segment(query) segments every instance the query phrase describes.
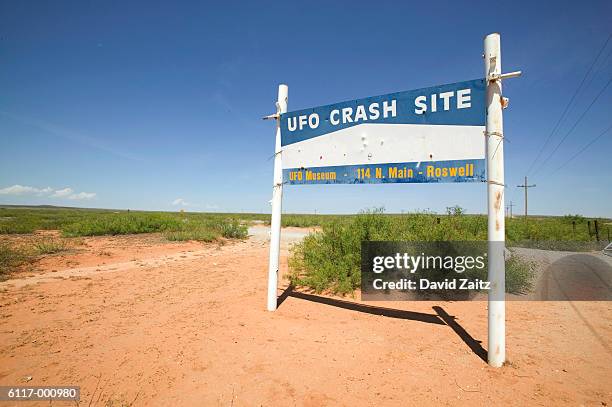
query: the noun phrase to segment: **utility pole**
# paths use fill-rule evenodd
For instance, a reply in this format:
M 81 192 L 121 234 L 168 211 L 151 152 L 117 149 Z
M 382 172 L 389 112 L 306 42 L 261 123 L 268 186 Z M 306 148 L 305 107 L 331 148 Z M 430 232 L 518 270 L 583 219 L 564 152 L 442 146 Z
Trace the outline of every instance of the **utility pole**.
M 512 219 L 513 215 L 513 206 L 514 206 L 512 201 L 511 200 L 509 206 L 508 204 L 509 210 L 509 218 Z
M 524 179 L 524 183 L 523 185 L 519 185 L 516 187 L 524 188 L 524 195 L 525 207 L 524 205 L 525 211 L 525 219 L 527 219 L 528 213 L 528 188 L 536 187 L 536 184 L 528 185 L 527 178 L 525 175 Z

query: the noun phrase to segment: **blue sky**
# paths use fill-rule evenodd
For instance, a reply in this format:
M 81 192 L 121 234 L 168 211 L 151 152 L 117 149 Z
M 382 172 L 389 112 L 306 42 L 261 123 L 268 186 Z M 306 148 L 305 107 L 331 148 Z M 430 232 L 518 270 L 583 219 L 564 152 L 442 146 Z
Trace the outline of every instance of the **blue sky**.
M 415 2 L 200 2 L 5 2 L 0 2 L 0 135 L 0 204 L 49 204 L 93 207 L 168 210 L 270 212 L 274 139 L 274 123 L 261 121 L 262 116 L 273 113 L 278 83 L 289 84 L 289 111 L 356 98 L 483 77 L 482 41 L 487 32 L 501 32 L 504 71 L 524 70 L 523 77 L 505 82 L 504 94 L 512 101 L 505 112 L 507 204 L 513 200 L 515 214 L 523 210 L 522 180 L 593 60 L 612 31 L 612 1 L 503 3 Z M 530 176 L 530 212 L 541 214 L 579 213 L 592 216 L 612 216 L 612 131 L 559 171 L 553 171 L 612 123 L 612 88 L 611 84 L 541 170 Z M 284 190 L 283 212 L 352 213 L 364 208 L 384 206 L 388 212 L 427 210 L 443 212 L 445 207 L 457 204 L 472 212 L 486 212 L 486 186 L 481 184 L 398 184 L 386 185 L 287 186 Z M 539 161 L 547 157 L 612 75 L 611 40 Z

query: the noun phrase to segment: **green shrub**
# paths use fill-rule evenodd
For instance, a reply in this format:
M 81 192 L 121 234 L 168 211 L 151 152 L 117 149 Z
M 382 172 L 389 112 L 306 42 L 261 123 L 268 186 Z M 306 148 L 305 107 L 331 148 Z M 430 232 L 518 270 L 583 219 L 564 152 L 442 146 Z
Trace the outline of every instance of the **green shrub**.
M 220 227 L 222 237 L 228 238 L 245 239 L 248 235 L 248 229 L 246 225 L 242 225 L 238 219 L 232 219 L 221 222 Z
M 9 244 L 2 242 L 0 245 L 0 281 L 6 279 L 9 273 L 13 272 L 15 268 L 17 268 L 28 260 L 29 256 L 24 250 L 10 246 Z
M 352 292 L 360 283 L 360 249 L 362 240 L 388 240 L 389 233 L 392 229 L 392 223 L 390 219 L 382 215 L 382 208 L 373 211 L 365 212 L 351 219 L 349 223 L 338 221 L 333 221 L 323 226 L 322 231 L 311 234 L 305 237 L 303 241 L 293 246 L 290 261 L 290 272 L 288 277 L 293 285 L 302 285 L 307 286 L 318 292 L 329 290 L 334 293 L 345 294 Z
M 510 249 L 510 256 L 505 261 L 505 287 L 507 293 L 518 294 L 525 294 L 532 288 L 536 265 L 536 263 L 522 258 Z
M 364 212 L 346 221 L 332 221 L 322 227 L 321 231 L 309 235 L 301 242 L 291 248 L 288 278 L 294 286 L 305 286 L 319 293 L 325 291 L 337 294 L 349 294 L 361 285 L 361 241 L 465 241 L 486 239 L 486 218 L 483 222 L 474 217 L 466 219 L 460 214 L 444 217 L 438 217 L 427 214 L 413 214 L 401 216 L 384 215 L 382 209 Z M 533 265 L 525 262 L 516 256 L 508 258 L 507 270 L 507 291 L 517 293 L 529 289 L 529 280 L 533 274 Z

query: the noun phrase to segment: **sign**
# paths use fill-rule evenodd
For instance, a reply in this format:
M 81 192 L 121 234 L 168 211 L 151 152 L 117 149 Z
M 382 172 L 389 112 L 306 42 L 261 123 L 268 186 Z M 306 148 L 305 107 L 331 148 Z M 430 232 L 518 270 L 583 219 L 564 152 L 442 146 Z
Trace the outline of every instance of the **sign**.
M 277 297 L 280 247 L 282 192 L 283 184 L 386 183 L 472 182 L 487 181 L 488 239 L 488 280 L 491 284 L 488 296 L 488 364 L 493 367 L 502 367 L 505 361 L 505 261 L 504 184 L 503 108 L 507 104 L 501 93 L 501 81 L 520 76 L 522 71 L 501 73 L 501 48 L 499 32 L 485 36 L 483 54 L 485 78 L 457 83 L 355 100 L 287 113 L 288 85 L 280 84 L 278 88 L 277 113 L 263 119 L 276 119 L 269 265 L 268 272 L 267 309 L 274 312 L 279 303 Z
M 289 184 L 330 184 L 464 182 L 485 182 L 485 95 L 486 85 L 483 79 L 468 81 L 354 100 L 281 114 L 280 120 L 283 174 L 283 182 Z

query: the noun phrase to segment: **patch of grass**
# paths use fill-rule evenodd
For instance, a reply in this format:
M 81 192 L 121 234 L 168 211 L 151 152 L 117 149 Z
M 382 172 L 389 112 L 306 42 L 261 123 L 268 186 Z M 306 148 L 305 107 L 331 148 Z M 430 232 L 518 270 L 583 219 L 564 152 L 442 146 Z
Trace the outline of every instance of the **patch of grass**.
M 0 206 L 0 234 L 21 234 L 30 233 L 36 230 L 59 230 L 63 231 L 71 236 L 76 235 L 83 236 L 103 233 L 104 234 L 145 233 L 152 231 L 159 231 L 164 227 L 178 223 L 185 219 L 194 220 L 199 222 L 212 221 L 235 218 L 245 222 L 258 220 L 269 223 L 270 215 L 264 214 L 242 213 L 238 214 L 218 213 L 193 213 L 117 210 L 45 207 L 22 207 Z
M 0 280 L 8 278 L 8 275 L 18 270 L 22 266 L 29 263 L 35 262 L 38 256 L 53 254 L 68 250 L 68 246 L 65 241 L 61 239 L 45 238 L 24 243 L 18 244 L 10 244 L 7 242 L 0 242 Z
M 180 227 L 181 219 L 170 214 L 154 213 L 122 213 L 118 214 L 110 213 L 106 213 L 83 219 L 67 225 L 62 228 L 63 236 L 86 236 L 109 235 L 118 235 L 162 232 L 168 230 L 175 230 Z
M 174 241 L 188 241 L 195 240 L 193 241 L 211 242 L 217 239 L 218 235 L 212 231 L 204 228 L 202 229 L 183 230 L 175 231 L 170 231 L 163 233 L 167 240 Z
M 0 207 L 0 234 L 22 234 L 31 233 L 36 230 L 60 230 L 63 237 L 75 237 L 109 235 L 121 235 L 145 233 L 162 233 L 170 240 L 179 241 L 188 240 L 211 241 L 223 237 L 230 239 L 243 239 L 247 237 L 247 227 L 245 223 L 256 220 L 269 222 L 269 215 L 248 214 L 194 213 L 95 210 L 83 209 L 53 208 L 26 208 Z M 44 243 L 41 247 L 41 252 L 51 252 L 54 250 Z
M 283 214 L 281 218 L 281 223 L 283 227 L 313 227 L 322 225 L 341 218 L 347 218 L 352 215 L 321 215 L 299 214 Z M 268 219 L 268 225 L 270 222 Z
M 169 240 L 174 241 L 181 241 L 194 240 L 198 241 L 211 242 L 221 237 L 236 239 L 243 239 L 247 237 L 247 226 L 241 223 L 238 219 L 232 218 L 184 218 L 180 224 L 175 227 L 171 228 L 164 232 L 165 237 Z
M 209 229 L 219 237 L 241 238 L 247 234 L 241 225 L 254 221 L 270 222 L 270 215 L 247 213 L 233 214 L 223 213 L 157 212 L 37 207 L 0 207 L 0 234 L 19 234 L 30 233 L 36 230 L 61 230 L 64 237 L 148 233 L 165 233 L 193 230 L 196 235 L 204 228 Z M 442 240 L 487 240 L 487 220 L 485 215 L 466 215 L 461 207 L 449 207 L 446 214 L 425 213 L 389 214 L 383 215 L 398 233 L 397 237 L 401 239 Z M 598 221 L 601 240 L 606 240 L 611 228 L 610 219 L 587 219 L 579 215 L 567 215 L 563 217 L 530 217 L 526 220 L 521 217 L 506 220 L 506 238 L 509 243 L 531 241 L 549 241 L 548 248 L 554 248 L 555 242 L 594 242 L 594 220 Z M 351 224 L 358 215 L 333 215 L 283 214 L 282 226 L 311 227 L 324 227 L 331 224 Z M 559 250 L 565 250 L 563 244 L 558 244 Z M 585 245 L 583 250 L 590 250 L 591 246 Z M 591 221 L 591 233 L 588 225 Z
M 61 252 L 67 250 L 67 246 L 65 241 L 60 239 L 51 239 L 48 238 L 44 239 L 38 240 L 33 243 L 33 247 L 36 254 L 40 255 L 49 254 L 53 254 Z
M 10 273 L 30 259 L 30 255 L 25 251 L 22 248 L 14 247 L 4 242 L 0 242 L 0 281 L 6 279 Z

